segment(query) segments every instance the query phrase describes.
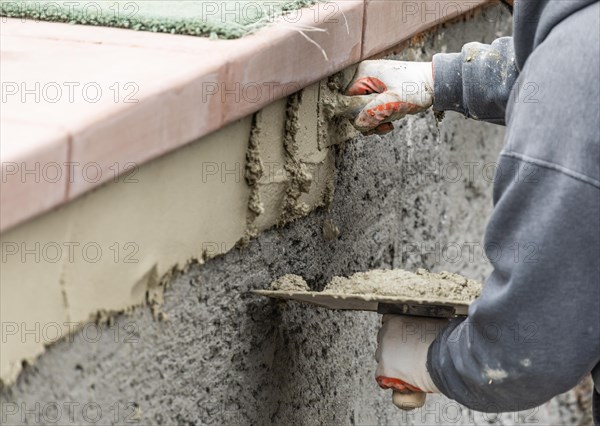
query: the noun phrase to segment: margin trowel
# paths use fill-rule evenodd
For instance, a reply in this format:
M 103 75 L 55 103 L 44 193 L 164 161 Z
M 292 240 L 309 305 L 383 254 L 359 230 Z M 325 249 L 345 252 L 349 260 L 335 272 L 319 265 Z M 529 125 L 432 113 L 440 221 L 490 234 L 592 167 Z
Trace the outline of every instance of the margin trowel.
M 466 315 L 471 301 L 447 300 L 442 300 L 434 295 L 426 297 L 412 297 L 370 294 L 360 294 L 311 291 L 277 290 L 253 290 L 252 293 L 277 299 L 293 300 L 336 310 L 347 310 L 372 311 L 381 314 L 387 314 L 402 315 L 449 319 Z M 392 400 L 397 407 L 404 410 L 410 410 L 424 406 L 426 393 L 420 392 L 394 390 Z

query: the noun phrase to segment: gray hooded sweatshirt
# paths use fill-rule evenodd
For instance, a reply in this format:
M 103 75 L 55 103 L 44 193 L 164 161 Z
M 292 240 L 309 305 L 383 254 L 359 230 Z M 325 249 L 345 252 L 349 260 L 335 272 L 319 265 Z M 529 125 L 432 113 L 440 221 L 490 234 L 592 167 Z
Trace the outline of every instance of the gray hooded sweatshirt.
M 600 82 L 600 21 L 600 2 L 586 0 L 516 0 L 514 7 L 513 37 L 499 38 L 490 45 L 467 43 L 460 53 L 434 55 L 434 109 L 458 111 L 469 117 L 507 126 L 505 144 L 498 161 L 493 194 L 494 208 L 485 233 L 486 253 L 494 269 L 486 281 L 480 298 L 473 303 L 466 319 L 452 321 L 429 348 L 427 367 L 434 382 L 443 394 L 473 409 L 486 412 L 502 412 L 530 409 L 571 388 L 592 371 L 595 384 L 594 407 L 597 424 L 600 382 Z

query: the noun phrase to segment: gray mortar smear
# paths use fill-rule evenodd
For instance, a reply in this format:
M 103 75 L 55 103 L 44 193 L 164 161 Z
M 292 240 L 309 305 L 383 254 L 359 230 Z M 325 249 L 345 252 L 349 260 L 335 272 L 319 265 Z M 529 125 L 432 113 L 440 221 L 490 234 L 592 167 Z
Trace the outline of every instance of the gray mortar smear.
M 287 102 L 283 142 L 285 150 L 285 172 L 288 180 L 283 202 L 282 211 L 277 224 L 282 226 L 307 215 L 313 208 L 300 200 L 301 195 L 309 193 L 314 178 L 306 165 L 299 155 L 299 142 L 297 136 L 300 129 L 299 109 L 303 99 L 303 91 L 290 95 Z M 314 105 L 317 110 L 318 148 L 322 151 L 345 142 L 358 135 L 348 118 L 340 115 L 340 111 L 346 111 L 350 108 L 356 109 L 357 101 L 341 95 L 343 88 L 347 85 L 354 74 L 355 67 L 351 67 L 332 76 L 319 86 L 319 101 Z M 257 125 L 255 116 L 246 155 L 247 162 L 245 172 L 246 181 L 251 189 L 248 205 L 247 223 L 252 232 L 254 220 L 265 211 L 259 195 L 259 182 L 264 173 L 258 140 L 261 136 L 260 126 Z M 326 182 L 320 206 L 330 206 L 334 195 L 335 183 L 332 178 Z M 328 239 L 335 239 L 340 232 L 335 227 L 325 224 L 324 231 Z M 242 243 L 247 242 L 245 236 Z
M 298 109 L 300 101 L 301 103 L 302 92 L 298 92 L 290 97 L 288 104 L 286 113 L 287 117 L 285 126 L 284 145 L 286 153 L 286 160 L 285 169 L 290 179 L 289 185 L 286 191 L 280 223 L 282 225 L 287 222 L 292 221 L 309 213 L 311 207 L 299 201 L 301 194 L 309 192 L 312 179 L 307 167 L 297 159 L 298 143 L 296 136 L 299 130 Z
M 319 94 L 319 111 L 318 118 L 319 138 L 320 148 L 322 149 L 326 146 L 342 144 L 351 139 L 358 136 L 359 132 L 352 126 L 350 119 L 352 114 L 347 114 L 352 111 L 355 111 L 360 101 L 356 102 L 358 97 L 353 97 L 343 96 L 344 90 L 348 85 L 352 79 L 356 69 L 355 65 L 344 70 L 329 77 L 326 83 L 321 83 Z
M 332 241 L 336 239 L 340 236 L 340 231 L 338 226 L 330 219 L 326 219 L 323 224 L 323 237 L 324 237 L 326 241 Z
M 253 118 L 252 127 L 246 154 L 245 178 L 246 182 L 251 189 L 248 206 L 247 223 L 250 226 L 257 216 L 263 213 L 264 207 L 260 199 L 258 188 L 258 182 L 264 174 L 264 168 L 260 157 L 260 153 L 258 147 L 258 139 L 260 135 L 260 129 L 256 124 L 256 114 Z
M 414 273 L 400 269 L 393 269 L 389 270 L 377 269 L 365 272 L 358 272 L 348 277 L 335 276 L 325 287 L 323 293 L 350 295 L 379 296 L 388 296 L 408 298 L 434 298 L 439 301 L 456 302 L 471 302 L 480 295 L 482 286 L 479 282 L 464 277 L 460 275 L 448 272 L 433 273 L 421 268 Z M 292 274 L 287 274 L 274 281 L 271 285 L 271 290 L 290 291 L 311 291 L 308 285 L 302 277 Z

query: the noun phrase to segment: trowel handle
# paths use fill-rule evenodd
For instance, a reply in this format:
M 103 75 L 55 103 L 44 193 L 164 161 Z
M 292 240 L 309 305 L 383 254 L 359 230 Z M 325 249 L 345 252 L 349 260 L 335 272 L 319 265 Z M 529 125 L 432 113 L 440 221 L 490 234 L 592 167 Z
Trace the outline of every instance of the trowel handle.
M 393 390 L 392 400 L 395 406 L 403 410 L 408 411 L 418 408 L 422 407 L 425 403 L 427 393 L 423 392 L 403 391 Z
M 426 397 L 426 393 L 415 387 L 399 379 L 383 376 L 376 376 L 376 380 L 381 389 L 393 389 L 392 400 L 395 406 L 403 410 L 411 410 L 422 407 L 424 405 Z

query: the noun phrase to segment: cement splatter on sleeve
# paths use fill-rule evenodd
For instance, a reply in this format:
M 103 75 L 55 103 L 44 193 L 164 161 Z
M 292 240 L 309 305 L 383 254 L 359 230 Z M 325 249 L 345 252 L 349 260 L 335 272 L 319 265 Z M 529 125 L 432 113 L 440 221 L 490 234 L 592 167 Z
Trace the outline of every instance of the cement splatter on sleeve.
M 466 44 L 462 49 L 461 53 L 437 54 L 433 56 L 434 82 L 434 99 L 433 108 L 437 111 L 457 111 L 468 117 L 497 124 L 504 124 L 507 102 L 516 79 L 519 73 L 516 65 L 512 37 L 504 37 L 494 41 L 491 45 L 487 45 L 475 42 Z

